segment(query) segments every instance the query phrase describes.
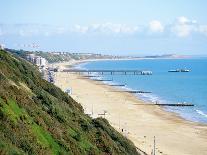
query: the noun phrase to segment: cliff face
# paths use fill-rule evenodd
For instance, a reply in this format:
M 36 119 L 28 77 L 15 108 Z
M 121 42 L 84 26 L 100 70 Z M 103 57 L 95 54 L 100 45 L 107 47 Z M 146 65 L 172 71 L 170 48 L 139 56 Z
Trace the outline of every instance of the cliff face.
M 74 155 L 83 154 L 131 154 L 129 155 L 137 154 L 135 146 L 127 139 L 113 129 L 105 119 L 97 118 L 99 119 L 92 119 L 83 113 L 82 107 L 69 96 L 53 85 L 42 79 L 41 78 L 39 73 L 35 67 L 21 58 L 12 55 L 6 51 L 0 50 L 0 154 L 76 154 Z

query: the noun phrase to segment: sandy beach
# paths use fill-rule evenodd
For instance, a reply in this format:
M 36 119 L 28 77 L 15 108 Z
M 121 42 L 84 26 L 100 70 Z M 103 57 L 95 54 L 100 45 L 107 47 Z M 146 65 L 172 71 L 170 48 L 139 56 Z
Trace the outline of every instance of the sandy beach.
M 85 113 L 89 114 L 93 117 L 104 117 L 108 120 L 113 127 L 134 142 L 137 147 L 144 151 L 150 155 L 153 148 L 153 140 L 155 135 L 156 145 L 156 154 L 169 155 L 203 155 L 207 154 L 207 125 L 191 122 L 183 119 L 175 114 L 176 113 L 167 112 L 160 107 L 152 105 L 148 105 L 131 94 L 124 92 L 118 92 L 114 90 L 118 90 L 113 87 L 105 85 L 100 82 L 94 81 L 81 76 L 77 74 L 68 73 L 60 72 L 55 73 L 55 85 L 56 85 L 65 91 L 68 87 L 72 90 L 71 96 L 78 102 L 83 106 Z M 65 67 L 65 65 L 71 65 L 77 62 L 73 62 L 69 63 L 54 64 L 57 66 Z M 103 116 L 104 112 L 107 112 L 105 116 Z

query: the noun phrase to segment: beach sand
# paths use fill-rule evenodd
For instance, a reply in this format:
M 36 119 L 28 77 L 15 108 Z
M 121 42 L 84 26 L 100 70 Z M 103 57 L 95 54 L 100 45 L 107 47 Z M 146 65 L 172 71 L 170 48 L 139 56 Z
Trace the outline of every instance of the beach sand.
M 80 76 L 81 75 L 69 73 L 57 72 L 55 75 L 55 84 L 63 90 L 65 90 L 70 87 L 72 91 L 71 97 L 78 102 L 83 106 L 85 113 L 90 114 L 92 118 L 101 117 L 105 117 L 115 129 L 131 140 L 137 147 L 144 151 L 148 154 L 151 154 L 153 147 L 154 135 L 155 139 L 156 154 L 167 155 L 207 155 L 207 125 L 191 122 L 183 119 L 175 114 L 176 113 L 167 112 L 158 106 L 147 105 L 147 104 L 131 94 L 124 92 L 114 92 L 118 89 L 103 84 L 103 83 L 91 80 Z M 55 65 L 64 67 L 64 63 L 60 64 Z M 105 116 L 103 114 L 105 110 L 107 112 Z M 68 65 L 73 63 L 65 63 Z

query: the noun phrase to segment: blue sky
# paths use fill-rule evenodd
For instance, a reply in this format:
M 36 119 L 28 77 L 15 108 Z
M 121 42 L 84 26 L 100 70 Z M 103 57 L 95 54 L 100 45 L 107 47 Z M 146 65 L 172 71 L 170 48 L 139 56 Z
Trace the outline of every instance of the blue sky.
M 20 49 L 53 51 L 90 52 L 120 55 L 125 55 L 129 54 L 136 55 L 148 55 L 173 53 L 178 54 L 193 54 L 195 55 L 206 54 L 207 46 L 207 19 L 205 16 L 205 10 L 207 7 L 207 0 L 128 0 L 32 0 L 2 0 L 0 12 L 0 42 L 6 46 L 12 48 Z

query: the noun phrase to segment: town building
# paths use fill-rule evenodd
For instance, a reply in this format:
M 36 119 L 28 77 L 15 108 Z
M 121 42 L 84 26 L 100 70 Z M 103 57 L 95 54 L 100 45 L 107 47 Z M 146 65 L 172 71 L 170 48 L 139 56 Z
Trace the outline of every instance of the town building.
M 3 44 L 0 44 L 0 50 L 4 50 L 4 48 L 5 48 Z
M 36 56 L 35 54 L 28 54 L 26 58 L 27 60 L 33 63 L 39 67 L 46 67 L 47 65 L 47 60 L 44 58 L 40 56 Z

